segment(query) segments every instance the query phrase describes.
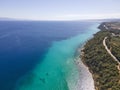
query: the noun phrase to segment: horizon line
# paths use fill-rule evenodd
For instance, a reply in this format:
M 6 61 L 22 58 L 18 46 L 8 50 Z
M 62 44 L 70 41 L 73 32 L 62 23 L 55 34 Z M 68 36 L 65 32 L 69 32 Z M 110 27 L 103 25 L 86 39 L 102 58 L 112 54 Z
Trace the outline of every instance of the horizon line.
M 89 18 L 84 19 L 86 18 L 80 19 L 28 19 L 16 18 L 2 17 L 0 17 L 0 21 L 80 21 L 93 20 L 99 20 L 112 19 L 120 19 L 119 17 L 113 18 L 90 18 L 88 19 Z

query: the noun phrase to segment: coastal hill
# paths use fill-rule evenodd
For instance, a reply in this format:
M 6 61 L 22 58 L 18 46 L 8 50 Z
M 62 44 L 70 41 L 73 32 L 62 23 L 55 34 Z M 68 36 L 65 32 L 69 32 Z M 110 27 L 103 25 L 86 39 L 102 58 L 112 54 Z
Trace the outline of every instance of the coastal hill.
M 89 69 L 93 76 L 94 81 L 95 85 L 95 89 L 98 90 L 120 90 L 120 58 L 120 26 L 120 22 L 105 22 L 99 25 L 101 26 L 97 27 L 101 30 L 93 36 L 95 37 L 91 39 L 85 44 L 83 49 L 82 52 L 81 58 L 83 62 Z
M 119 34 L 120 30 L 119 32 L 120 28 L 120 22 L 103 22 L 98 28 L 102 30 L 114 31 L 112 32 L 115 33 L 116 33 L 116 30 Z
M 102 30 L 120 30 L 120 22 L 105 22 L 103 23 L 98 27 Z

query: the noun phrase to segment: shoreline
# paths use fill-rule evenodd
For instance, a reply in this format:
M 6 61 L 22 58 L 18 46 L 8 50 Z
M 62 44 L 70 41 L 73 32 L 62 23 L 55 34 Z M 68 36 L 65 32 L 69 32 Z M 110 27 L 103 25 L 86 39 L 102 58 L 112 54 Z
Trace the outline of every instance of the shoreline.
M 81 47 L 78 47 L 77 51 L 78 50 L 79 56 L 78 59 L 76 60 L 76 64 L 78 66 L 78 69 L 80 69 L 81 65 L 80 65 L 82 63 L 82 65 L 88 74 L 88 76 L 87 79 L 91 79 L 91 83 L 88 84 L 87 86 L 91 86 L 88 88 L 87 89 L 82 89 L 82 90 L 96 90 L 97 87 L 96 86 L 95 84 L 94 74 L 93 73 L 92 70 L 90 70 L 90 67 L 88 67 L 88 65 L 84 61 L 82 58 L 84 56 L 84 52 L 83 51 L 85 49 L 85 45 L 88 43 L 88 41 L 94 38 L 94 34 L 98 33 L 100 30 L 99 30 L 97 32 L 93 34 L 92 37 L 89 38 L 88 40 L 83 43 L 83 45 Z M 88 85 L 92 83 L 92 85 Z M 96 27 L 97 29 L 100 29 Z M 99 24 L 98 26 L 101 25 Z M 80 89 L 77 89 L 80 90 Z M 86 78 L 85 78 L 86 79 Z M 84 83 L 85 84 L 85 83 Z M 85 86 L 86 87 L 86 86 Z M 92 88 L 91 87 L 92 87 Z M 91 88 L 91 89 L 90 88 Z
M 103 39 L 104 41 L 105 37 L 109 37 L 109 39 L 115 39 L 111 36 L 111 32 L 118 33 L 118 31 L 116 30 L 110 30 L 112 29 L 107 30 L 101 27 L 102 23 L 98 28 L 101 30 L 95 34 L 93 38 L 88 40 L 82 48 L 81 50 L 80 57 L 82 62 L 88 69 L 91 74 L 94 81 L 94 86 L 95 88 L 93 89 L 98 90 L 119 90 L 120 88 L 120 74 L 118 68 L 115 66 L 119 64 L 114 59 L 114 58 L 109 54 L 105 48 L 104 44 L 103 46 Z M 120 53 L 118 52 L 117 52 L 118 54 Z M 104 27 L 104 24 L 103 25 Z M 120 31 L 119 32 L 120 34 Z
M 79 54 L 78 58 L 75 60 L 75 62 L 77 66 L 80 73 L 82 73 L 83 78 L 82 79 L 81 81 L 81 77 L 79 81 L 78 79 L 78 85 L 76 86 L 80 87 L 76 90 L 95 90 L 95 83 L 93 77 L 93 75 L 89 68 L 83 61 L 81 57 L 81 55 L 83 55 L 82 49 L 83 51 L 84 47 L 84 45 L 87 43 L 83 44 L 83 46 L 82 47 L 77 49 Z M 81 82 L 82 80 L 82 84 L 81 86 Z M 82 71 L 81 69 L 82 67 Z M 91 38 L 90 37 L 90 39 L 91 39 Z M 86 83 L 87 83 L 87 84 L 86 85 Z
M 83 51 L 85 47 L 84 46 L 81 48 L 80 59 L 89 72 L 91 75 L 93 80 L 94 86 L 94 90 L 96 90 L 95 81 L 93 77 L 94 77 L 94 75 L 92 71 L 92 69 L 91 71 L 89 66 L 88 68 L 88 66 L 84 61 L 82 58 L 84 56 L 84 52 Z M 90 40 L 90 39 L 89 38 L 89 40 Z M 85 44 L 86 44 L 86 43 L 85 42 Z

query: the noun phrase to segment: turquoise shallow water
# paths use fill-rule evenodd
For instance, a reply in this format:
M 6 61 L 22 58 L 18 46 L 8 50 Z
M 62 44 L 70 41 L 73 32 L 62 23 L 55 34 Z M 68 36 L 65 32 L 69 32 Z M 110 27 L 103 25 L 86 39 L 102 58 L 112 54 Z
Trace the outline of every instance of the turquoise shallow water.
M 41 63 L 38 63 L 34 69 L 28 74 L 25 76 L 20 80 L 19 80 L 18 84 L 16 88 L 16 90 L 77 90 L 77 87 L 78 79 L 80 79 L 80 73 L 76 64 L 75 63 L 75 53 L 78 47 L 81 47 L 88 39 L 92 37 L 92 35 L 98 31 L 97 26 L 99 25 L 95 24 L 97 25 L 92 26 L 85 32 L 74 37 L 72 37 L 68 39 L 60 41 L 56 41 L 52 43 L 52 44 Z

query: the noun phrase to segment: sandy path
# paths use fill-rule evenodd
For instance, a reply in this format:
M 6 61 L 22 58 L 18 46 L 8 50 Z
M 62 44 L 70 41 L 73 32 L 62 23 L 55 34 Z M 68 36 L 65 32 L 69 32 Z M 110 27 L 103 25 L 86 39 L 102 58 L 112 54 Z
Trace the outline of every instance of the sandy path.
M 118 64 L 117 68 L 119 71 L 120 74 L 120 63 L 118 59 L 114 56 L 108 48 L 106 44 L 106 41 L 107 37 L 105 37 L 103 41 L 103 44 L 105 48 L 108 53 Z

